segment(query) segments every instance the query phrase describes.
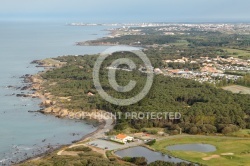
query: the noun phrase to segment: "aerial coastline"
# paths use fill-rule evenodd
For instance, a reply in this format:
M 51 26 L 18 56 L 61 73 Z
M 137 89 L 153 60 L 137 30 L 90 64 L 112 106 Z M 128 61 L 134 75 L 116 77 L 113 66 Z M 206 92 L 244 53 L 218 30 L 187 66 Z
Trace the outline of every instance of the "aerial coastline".
M 222 166 L 250 166 L 250 1 L 244 0 L 238 1 L 218 0 L 202 1 L 198 0 L 188 1 L 182 0 L 176 1 L 166 0 L 150 1 L 137 0 L 69 1 L 65 0 L 55 1 L 26 1 L 15 0 L 1 2 L 0 11 L 0 81 L 0 166 Z
M 241 57 L 241 54 L 236 57 L 229 57 L 225 55 L 229 52 L 217 48 L 220 46 L 209 48 L 210 54 L 205 57 L 198 55 L 190 57 L 188 54 L 181 58 L 185 53 L 179 48 L 193 49 L 192 44 L 198 44 L 190 40 L 184 41 L 176 40 L 173 34 L 168 33 L 163 37 L 163 41 L 158 41 L 155 43 L 151 44 L 155 34 L 150 38 L 144 37 L 151 34 L 146 35 L 135 29 L 128 31 L 134 34 L 127 35 L 127 30 L 123 31 L 120 35 L 120 31 L 112 33 L 112 37 L 107 37 L 93 41 L 87 41 L 91 45 L 108 45 L 110 40 L 116 40 L 118 43 L 110 42 L 114 45 L 126 44 L 134 46 L 145 46 L 144 51 L 148 52 L 151 60 L 154 60 L 154 52 L 149 52 L 155 50 L 159 51 L 173 49 L 176 54 L 181 54 L 173 58 L 168 55 L 161 57 L 160 61 L 153 61 L 154 67 L 154 74 L 157 75 L 157 79 L 166 79 L 169 83 L 174 82 L 170 86 L 170 90 L 183 86 L 182 83 L 188 85 L 190 89 L 191 98 L 187 100 L 188 96 L 180 97 L 174 90 L 171 97 L 176 95 L 175 105 L 182 111 L 192 109 L 197 104 L 209 104 L 209 100 L 202 97 L 198 98 L 194 91 L 203 95 L 203 92 L 197 91 L 200 88 L 205 91 L 209 88 L 207 95 L 219 94 L 215 97 L 220 101 L 219 105 L 225 105 L 221 102 L 228 102 L 232 106 L 238 96 L 247 101 L 247 97 L 237 93 L 235 94 L 222 90 L 220 83 L 224 86 L 235 84 L 240 84 L 243 82 L 235 80 L 230 82 L 230 77 L 226 77 L 229 81 L 225 83 L 219 79 L 214 82 L 196 80 L 196 78 L 187 78 L 187 74 L 195 73 L 194 69 L 199 71 L 203 64 L 217 69 L 206 71 L 202 71 L 208 79 L 212 71 L 218 74 L 218 67 L 214 64 L 224 65 L 229 68 L 236 68 L 235 73 L 231 72 L 229 74 L 234 74 L 232 78 L 242 79 L 246 77 L 248 79 L 248 69 L 249 65 L 248 60 L 249 55 L 247 50 L 245 50 L 245 56 Z M 230 124 L 216 125 L 211 122 L 215 122 L 214 118 L 218 118 L 217 121 L 222 120 L 217 117 L 211 117 L 202 111 L 202 116 L 197 117 L 202 119 L 202 123 L 198 120 L 197 124 L 186 129 L 180 124 L 171 124 L 168 129 L 161 127 L 165 125 L 155 126 L 151 129 L 140 127 L 144 125 L 148 126 L 143 122 L 138 130 L 138 127 L 133 130 L 133 125 L 130 126 L 122 122 L 114 123 L 114 116 L 107 119 L 101 119 L 94 117 L 88 117 L 94 119 L 103 122 L 95 132 L 89 134 L 82 140 L 75 142 L 70 146 L 65 147 L 58 149 L 52 153 L 46 153 L 49 155 L 62 156 L 73 155 L 77 152 L 68 153 L 68 149 L 77 148 L 81 146 L 88 147 L 94 151 L 100 153 L 112 161 L 114 156 L 113 150 L 119 150 L 142 145 L 149 142 L 149 149 L 161 151 L 163 155 L 171 153 L 162 149 L 159 144 L 154 145 L 157 140 L 158 143 L 177 138 L 170 135 L 177 135 L 181 138 L 192 135 L 200 141 L 208 139 L 210 144 L 213 143 L 209 140 L 221 139 L 217 134 L 222 135 L 229 136 L 227 142 L 234 138 L 229 135 L 233 132 L 249 131 L 246 129 L 247 123 L 240 119 L 236 124 L 240 124 L 240 126 Z M 79 108 L 86 107 L 87 112 L 96 111 L 101 111 L 92 106 L 93 102 L 80 105 L 75 105 L 80 102 L 71 94 L 83 97 L 80 101 L 90 101 L 96 97 L 98 97 L 96 91 L 91 88 L 94 87 L 88 84 L 84 85 L 75 83 L 74 86 L 83 87 L 85 86 L 89 88 L 81 90 L 77 89 L 72 90 L 69 96 L 67 90 L 72 88 L 67 79 L 72 78 L 79 82 L 91 79 L 91 68 L 97 55 L 85 56 L 68 56 L 42 60 L 34 61 L 38 66 L 48 68 L 45 72 L 29 77 L 32 83 L 31 89 L 36 91 L 31 97 L 38 97 L 42 100 L 42 104 L 45 108 L 41 112 L 47 114 L 51 114 L 60 118 L 69 117 L 70 113 L 85 112 Z M 136 135 L 141 133 L 143 131 L 137 142 L 128 143 L 128 145 L 114 149 L 108 149 L 111 147 L 103 147 L 100 145 L 103 140 L 108 144 L 117 140 L 113 139 L 113 135 L 116 137 L 124 134 L 118 134 L 125 131 L 129 135 Z M 215 155 L 217 159 L 226 155 L 225 154 L 232 156 L 236 154 L 230 152 L 217 154 L 217 150 L 213 156 L 202 157 L 198 160 L 182 155 L 174 155 L 182 159 L 196 163 L 204 163 L 208 160 L 212 160 Z M 115 110 L 112 105 L 107 109 L 106 107 L 107 103 L 102 103 L 98 107 L 105 108 L 110 111 Z M 65 97 L 60 96 L 61 93 L 50 87 L 55 87 L 66 93 Z M 225 101 L 220 96 L 229 96 L 234 100 L 229 101 Z M 225 109 L 221 106 L 221 111 L 217 112 L 219 117 L 224 111 L 229 111 L 229 109 Z M 69 84 L 68 89 L 59 89 L 65 87 L 62 82 Z M 235 111 L 244 115 L 243 111 L 235 107 Z M 137 35 L 141 37 L 140 41 L 132 39 Z M 243 140 L 247 142 L 249 138 L 235 138 L 237 140 Z M 235 62 L 246 66 L 235 67 Z M 173 70 L 174 67 L 183 72 L 178 73 Z M 245 110 L 248 107 L 242 103 L 241 107 Z M 148 138 L 141 139 L 149 134 L 153 135 Z M 197 134 L 209 135 L 207 138 L 198 135 Z M 79 75 L 81 70 L 85 71 L 84 75 Z M 143 66 L 139 69 L 140 73 L 144 71 Z M 51 94 L 50 91 L 55 91 L 57 95 Z M 68 103 L 72 110 L 65 107 Z M 154 90 L 161 87 L 160 83 Z M 219 52 L 221 57 L 215 57 Z M 61 73 L 56 77 L 54 73 Z M 217 104 L 216 101 L 212 101 L 212 104 Z M 193 140 L 184 140 L 188 143 Z M 176 35 L 181 38 L 183 34 Z M 133 120 L 126 122 L 132 124 Z M 30 160 L 26 163 L 32 162 L 35 160 Z M 199 35 L 200 32 L 193 32 Z M 116 158 L 119 162 L 122 159 Z M 216 32 L 211 32 L 212 36 Z M 127 40 L 127 36 L 132 37 Z M 201 45 L 200 49 L 205 49 Z M 187 72 L 187 70 L 192 70 L 192 72 Z M 38 160 L 44 161 L 40 157 Z M 134 72 L 132 69 L 127 71 Z M 163 68 L 157 67 L 163 65 Z M 204 117 L 209 120 L 203 120 Z M 182 128 L 185 130 L 182 134 Z M 132 107 L 131 109 L 138 109 Z

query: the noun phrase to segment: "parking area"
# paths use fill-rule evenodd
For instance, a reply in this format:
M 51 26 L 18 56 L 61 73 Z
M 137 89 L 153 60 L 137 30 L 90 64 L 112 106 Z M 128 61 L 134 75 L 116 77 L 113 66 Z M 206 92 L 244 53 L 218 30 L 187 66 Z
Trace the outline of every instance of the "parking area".
M 113 142 L 105 140 L 97 139 L 93 141 L 87 143 L 88 145 L 97 147 L 102 149 L 113 150 L 117 149 L 124 148 L 125 145 L 120 144 Z

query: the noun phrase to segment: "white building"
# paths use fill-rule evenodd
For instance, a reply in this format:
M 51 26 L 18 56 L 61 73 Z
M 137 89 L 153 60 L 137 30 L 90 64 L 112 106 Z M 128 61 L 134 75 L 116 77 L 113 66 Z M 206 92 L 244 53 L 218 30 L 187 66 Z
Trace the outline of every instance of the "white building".
M 129 141 L 133 141 L 134 138 L 126 135 L 124 134 L 119 134 L 114 137 L 114 141 L 122 142 L 123 143 L 127 143 Z

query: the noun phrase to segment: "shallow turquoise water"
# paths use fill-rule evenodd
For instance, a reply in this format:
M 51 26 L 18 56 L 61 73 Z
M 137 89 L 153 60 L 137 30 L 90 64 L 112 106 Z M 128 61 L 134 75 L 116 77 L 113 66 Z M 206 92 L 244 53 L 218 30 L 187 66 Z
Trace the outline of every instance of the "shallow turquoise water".
M 21 91 L 5 87 L 10 85 L 19 87 L 23 85 L 21 76 L 25 74 L 33 74 L 42 69 L 37 68 L 29 64 L 32 60 L 71 54 L 72 55 L 89 54 L 98 53 L 106 49 L 106 47 L 81 47 L 73 45 L 78 41 L 88 40 L 98 38 L 106 35 L 107 31 L 101 31 L 109 27 L 77 27 L 67 26 L 62 22 L 0 22 L 0 93 L 0 165 L 5 163 L 8 164 L 12 161 L 16 162 L 22 160 L 35 154 L 38 154 L 48 149 L 48 145 L 55 147 L 64 144 L 68 144 L 95 130 L 93 126 L 86 124 L 86 122 L 76 122 L 72 120 L 63 119 L 59 119 L 52 116 L 48 116 L 37 113 L 28 113 L 29 109 L 33 111 L 38 110 L 40 101 L 38 99 L 24 98 L 17 98 L 15 95 L 11 96 L 12 93 L 16 94 L 21 93 Z M 73 136 L 73 132 L 78 134 Z M 94 36 L 93 34 L 99 34 Z

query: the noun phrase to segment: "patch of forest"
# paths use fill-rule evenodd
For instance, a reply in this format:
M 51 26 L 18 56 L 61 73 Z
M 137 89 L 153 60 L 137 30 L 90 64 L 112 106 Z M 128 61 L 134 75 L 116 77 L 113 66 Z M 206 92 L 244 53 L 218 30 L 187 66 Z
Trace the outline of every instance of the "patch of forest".
M 141 120 L 137 119 L 123 119 L 118 120 L 115 129 L 120 130 L 130 127 L 140 130 L 144 128 L 157 127 L 165 128 L 167 132 L 178 132 L 181 127 L 183 132 L 194 134 L 205 133 L 215 133 L 217 132 L 226 133 L 238 130 L 240 128 L 250 128 L 250 95 L 234 94 L 206 83 L 202 84 L 196 81 L 180 78 L 173 78 L 160 75 L 155 76 L 152 88 L 145 98 L 137 103 L 129 106 L 119 106 L 111 104 L 100 97 L 95 88 L 93 81 L 92 74 L 97 55 L 85 56 L 62 56 L 55 59 L 68 63 L 61 68 L 57 68 L 46 72 L 42 76 L 47 82 L 45 86 L 46 91 L 51 93 L 56 96 L 65 97 L 70 97 L 72 100 L 60 104 L 71 110 L 79 110 L 90 111 L 93 109 L 100 109 L 115 113 L 116 112 L 180 112 L 183 117 L 179 120 L 159 119 L 151 120 L 145 119 Z M 139 93 L 144 86 L 147 75 L 137 70 L 128 71 L 116 70 L 116 80 L 119 85 L 126 85 L 131 79 L 137 82 L 136 88 L 129 92 L 123 93 L 118 93 L 110 86 L 107 78 L 108 70 L 106 67 L 110 65 L 112 61 L 118 58 L 130 58 L 140 66 L 142 62 L 134 57 L 129 53 L 115 53 L 107 59 L 101 68 L 100 78 L 103 89 L 112 96 L 120 98 L 128 98 Z M 87 96 L 90 91 L 94 96 Z M 49 85 L 54 82 L 58 83 L 51 86 Z M 153 61 L 153 66 L 158 61 Z

